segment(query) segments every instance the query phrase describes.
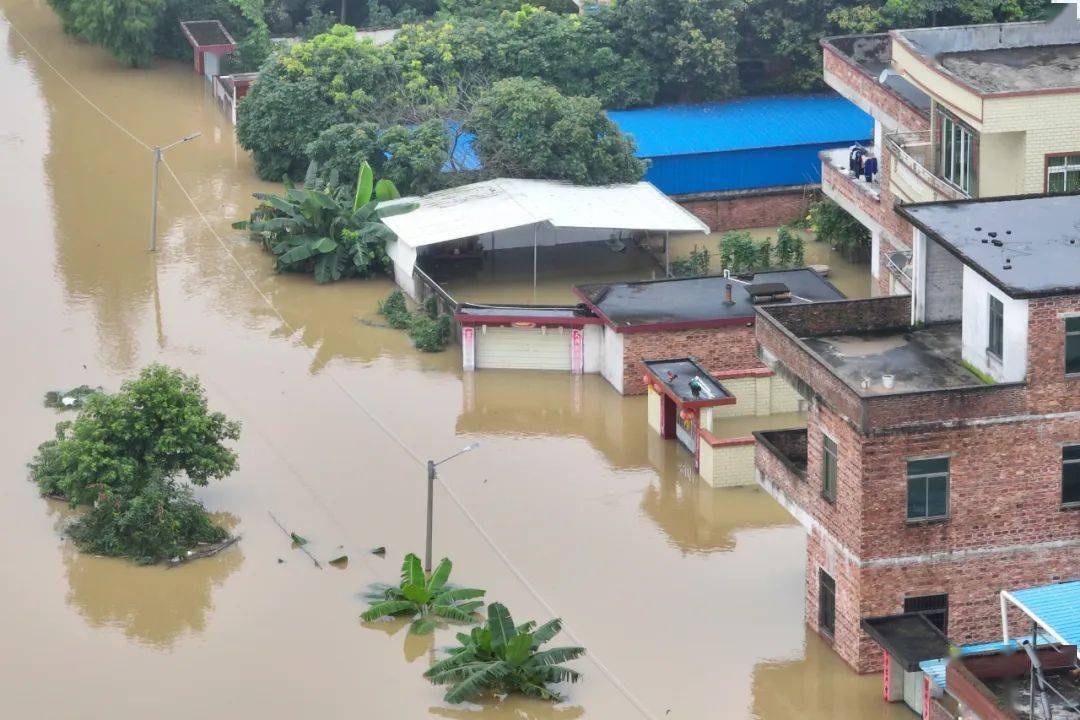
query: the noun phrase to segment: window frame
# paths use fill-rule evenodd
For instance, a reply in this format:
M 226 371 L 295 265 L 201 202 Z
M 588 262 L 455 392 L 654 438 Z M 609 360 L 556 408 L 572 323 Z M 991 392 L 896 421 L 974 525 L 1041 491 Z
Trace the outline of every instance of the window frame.
M 989 356 L 999 361 L 1003 361 L 1004 341 L 1004 303 L 993 294 L 988 294 L 988 333 L 987 352 Z
M 1063 194 L 1080 190 L 1080 186 L 1071 191 L 1067 189 L 1069 174 L 1076 172 L 1080 174 L 1080 150 L 1048 154 L 1044 156 L 1044 194 Z M 1051 174 L 1063 174 L 1063 189 L 1055 191 L 1051 189 Z M 1065 159 L 1061 165 L 1051 165 L 1051 161 L 1059 158 Z M 1070 163 L 1071 158 L 1074 162 Z
M 818 580 L 818 629 L 820 633 L 831 639 L 835 639 L 836 623 L 836 580 L 823 568 L 819 567 Z M 826 604 L 824 600 L 827 591 L 830 599 L 828 605 L 829 622 L 826 626 Z
M 1078 495 L 1075 500 L 1066 500 L 1065 495 L 1066 470 L 1067 466 L 1076 466 L 1080 469 L 1080 443 L 1067 443 L 1062 446 L 1061 494 L 1061 507 L 1065 509 L 1080 508 L 1080 485 L 1077 489 Z M 1073 458 L 1066 457 L 1068 450 L 1077 449 L 1077 457 Z M 1075 480 L 1080 484 L 1080 476 Z
M 932 623 L 940 629 L 943 633 L 947 635 L 949 612 L 948 593 L 936 593 L 934 594 L 905 596 L 903 602 L 904 613 L 917 612 L 923 614 Z M 922 604 L 928 604 L 928 601 L 939 599 L 942 601 L 943 607 L 927 609 L 909 608 L 909 603 L 913 605 Z M 931 618 L 938 617 L 939 614 L 942 619 L 940 625 Z
M 1080 316 L 1065 316 L 1063 325 L 1064 337 L 1063 358 L 1064 372 L 1067 377 L 1080 377 L 1080 360 L 1074 369 L 1070 370 L 1068 363 L 1069 359 L 1069 349 L 1070 337 L 1075 342 L 1080 344 Z M 1072 321 L 1076 324 L 1076 328 L 1072 330 L 1069 329 L 1070 321 Z M 1080 359 L 1080 347 L 1076 356 Z
M 821 496 L 831 504 L 836 504 L 839 467 L 838 459 L 839 451 L 839 444 L 827 434 L 823 433 L 822 442 Z M 832 471 L 830 484 L 830 466 Z
M 940 177 L 948 183 L 970 196 L 974 194 L 975 160 L 975 131 L 950 114 L 939 110 L 938 116 L 941 122 L 941 131 L 938 149 L 940 156 L 938 167 Z
M 938 456 L 907 458 L 905 470 L 906 471 L 905 520 L 908 525 L 918 525 L 946 521 L 951 517 L 951 455 Z M 910 513 L 911 507 L 911 479 L 921 479 L 925 481 L 924 490 L 924 502 L 925 512 L 929 514 L 930 504 L 929 499 L 930 479 L 944 477 L 945 505 L 944 514 L 938 515 L 926 515 L 918 517 L 912 517 Z M 911 463 L 930 460 L 945 460 L 947 470 L 943 471 L 911 474 Z

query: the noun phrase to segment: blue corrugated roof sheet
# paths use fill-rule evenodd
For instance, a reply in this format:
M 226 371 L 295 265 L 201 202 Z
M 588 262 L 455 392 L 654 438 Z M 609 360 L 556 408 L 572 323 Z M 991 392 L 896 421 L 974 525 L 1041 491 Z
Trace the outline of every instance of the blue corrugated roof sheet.
M 1080 645 L 1080 581 L 1071 581 L 1013 591 L 1008 593 L 1033 614 L 1045 625 L 1045 629 L 1054 632 L 1069 644 Z
M 835 95 L 757 97 L 694 105 L 678 105 L 608 112 L 609 117 L 626 133 L 632 135 L 638 144 L 638 157 L 655 157 L 712 153 L 765 148 L 813 145 L 830 145 L 864 140 L 873 136 L 873 119 L 846 99 Z

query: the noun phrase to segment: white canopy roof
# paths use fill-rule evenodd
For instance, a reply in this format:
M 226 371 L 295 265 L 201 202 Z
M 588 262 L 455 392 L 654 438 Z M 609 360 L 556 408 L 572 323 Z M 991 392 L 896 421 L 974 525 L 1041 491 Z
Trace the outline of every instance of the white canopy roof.
M 383 219 L 402 243 L 414 248 L 545 222 L 557 228 L 590 228 L 634 231 L 709 232 L 708 226 L 647 182 L 605 186 L 576 186 L 554 181 L 500 178 L 432 193 L 419 198 L 402 199 L 419 203 L 419 207 L 411 212 Z

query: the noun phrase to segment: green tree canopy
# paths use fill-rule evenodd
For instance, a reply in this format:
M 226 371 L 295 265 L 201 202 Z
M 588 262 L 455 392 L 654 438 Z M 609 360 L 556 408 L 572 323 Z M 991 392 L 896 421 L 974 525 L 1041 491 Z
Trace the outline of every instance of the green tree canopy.
M 468 123 L 468 128 L 476 134 L 475 147 L 487 173 L 499 176 L 564 180 L 578 184 L 602 184 L 635 182 L 643 176 L 645 165 L 634 156 L 634 144 L 607 118 L 596 98 L 564 96 L 551 86 L 537 80 L 512 78 L 496 82 L 478 103 Z
M 71 0 L 66 9 L 67 17 L 65 27 L 90 42 L 101 46 L 123 63 L 135 67 L 148 64 L 154 53 L 154 32 L 159 17 L 165 7 L 164 0 Z

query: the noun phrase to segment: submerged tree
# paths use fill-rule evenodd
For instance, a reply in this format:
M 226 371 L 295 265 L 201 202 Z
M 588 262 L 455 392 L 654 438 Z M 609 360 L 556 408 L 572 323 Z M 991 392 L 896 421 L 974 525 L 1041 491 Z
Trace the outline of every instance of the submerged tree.
M 451 560 L 444 558 L 429 576 L 425 575 L 419 558 L 410 552 L 404 559 L 401 570 L 401 579 L 399 585 L 372 584 L 366 596 L 372 605 L 360 617 L 368 622 L 389 616 L 414 618 L 409 631 L 415 634 L 427 634 L 433 631 L 438 621 L 468 623 L 477 621 L 472 614 L 483 605 L 484 590 L 451 586 L 447 584 L 452 568 Z
M 449 649 L 450 657 L 434 664 L 423 675 L 436 685 L 450 685 L 444 698 L 449 702 L 458 703 L 486 693 L 497 694 L 517 693 L 548 700 L 560 700 L 560 695 L 549 688 L 548 684 L 579 681 L 581 674 L 561 664 L 581 657 L 585 652 L 584 647 L 572 646 L 540 650 L 541 646 L 553 639 L 562 629 L 561 620 L 556 618 L 539 627 L 532 621 L 516 626 L 507 608 L 498 602 L 489 605 L 486 623 L 467 634 L 461 633 L 456 636 L 461 646 Z
M 76 505 L 89 505 L 93 508 L 74 526 L 72 533 L 80 547 L 102 554 L 128 556 L 144 562 L 158 561 L 201 543 L 225 539 L 225 531 L 215 526 L 182 479 L 198 486 L 227 476 L 237 468 L 237 455 L 224 444 L 239 437 L 240 424 L 210 410 L 199 379 L 161 365 L 151 365 L 113 394 L 92 394 L 75 420 L 58 423 L 55 439 L 42 443 L 29 467 L 43 494 L 61 497 Z
M 325 283 L 351 277 L 367 277 L 386 270 L 389 261 L 384 244 L 396 236 L 381 222 L 383 218 L 411 211 L 417 205 L 408 202 L 386 203 L 398 197 L 396 187 L 387 179 L 375 183 L 371 167 L 364 161 L 361 166 L 354 192 L 350 187 L 331 186 L 325 191 L 314 188 L 297 188 L 288 183 L 285 196 L 256 192 L 255 197 L 262 201 L 249 220 L 232 224 L 235 229 L 246 229 L 260 236 L 265 247 L 277 257 L 276 264 L 278 272 L 312 272 L 317 283 Z M 311 168 L 309 178 L 314 186 L 315 168 Z

